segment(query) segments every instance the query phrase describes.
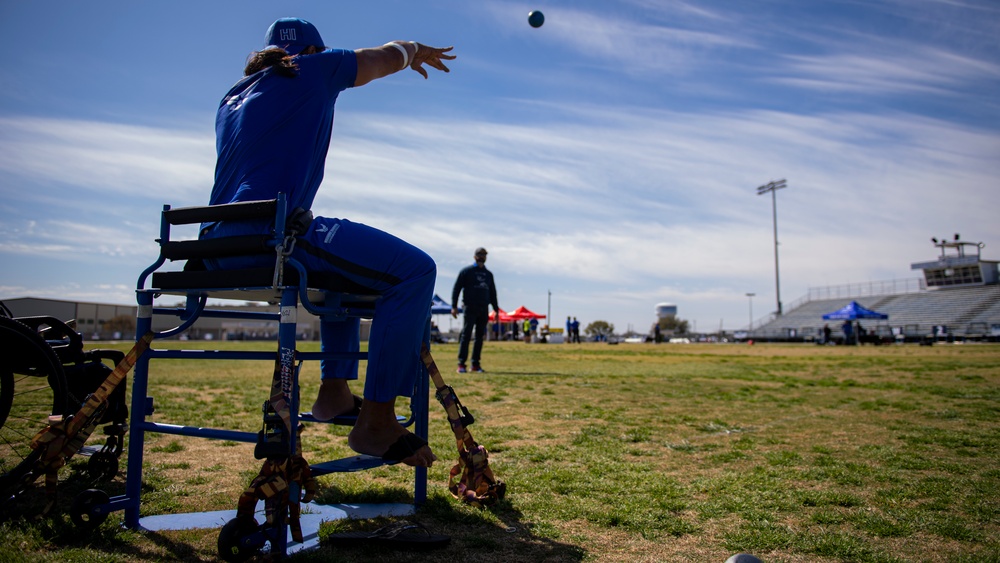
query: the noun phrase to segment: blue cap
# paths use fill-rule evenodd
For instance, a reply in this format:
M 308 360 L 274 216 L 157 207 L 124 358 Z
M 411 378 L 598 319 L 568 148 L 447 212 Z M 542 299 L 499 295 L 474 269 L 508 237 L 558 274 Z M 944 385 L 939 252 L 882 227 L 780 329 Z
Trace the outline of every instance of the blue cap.
M 310 23 L 304 20 L 296 18 L 281 18 L 273 23 L 268 29 L 265 36 L 265 47 L 275 46 L 283 49 L 291 55 L 296 55 L 309 46 L 315 46 L 324 47 L 325 45 L 317 29 Z

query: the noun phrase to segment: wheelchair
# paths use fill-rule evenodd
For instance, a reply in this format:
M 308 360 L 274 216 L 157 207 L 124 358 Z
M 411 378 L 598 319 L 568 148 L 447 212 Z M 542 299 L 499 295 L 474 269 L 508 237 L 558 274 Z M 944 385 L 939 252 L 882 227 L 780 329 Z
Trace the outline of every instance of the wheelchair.
M 34 447 L 33 440 L 45 426 L 60 423 L 77 414 L 83 404 L 105 381 L 112 371 L 106 362 L 116 365 L 126 356 L 118 350 L 83 350 L 82 338 L 71 325 L 51 316 L 15 317 L 3 306 L 0 310 L 0 350 L 3 360 L 0 364 L 0 501 L 6 505 L 45 475 L 49 508 L 54 500 L 58 469 L 69 456 L 79 452 L 89 456 L 87 471 L 93 482 L 110 482 L 118 473 L 128 412 L 124 381 L 113 389 L 99 411 L 91 414 L 78 435 L 80 449 L 74 448 L 55 463 L 41 459 L 44 449 Z M 106 437 L 103 447 L 84 445 L 96 427 L 103 424 Z
M 150 343 L 147 351 L 138 356 L 133 377 L 125 494 L 111 497 L 97 488 L 83 493 L 76 498 L 77 519 L 96 526 L 113 511 L 124 510 L 124 526 L 133 529 L 158 530 L 190 528 L 194 518 L 171 518 L 167 515 L 140 516 L 145 435 L 154 433 L 256 443 L 255 456 L 267 463 L 301 459 L 297 434 L 302 422 L 319 422 L 299 409 L 298 373 L 304 361 L 367 359 L 367 352 L 308 352 L 297 349 L 297 318 L 299 306 L 326 321 L 343 321 L 352 317 L 373 318 L 379 295 L 335 274 L 309 272 L 290 255 L 297 239 L 283 193 L 277 199 L 210 206 L 175 208 L 165 205 L 161 214 L 158 259 L 140 275 L 137 284 L 137 346 L 144 337 Z M 161 360 L 192 359 L 205 360 L 256 360 L 275 365 L 270 398 L 264 402 L 262 428 L 257 433 L 152 421 L 156 401 L 149 394 L 149 382 Z M 297 528 L 298 504 L 310 496 L 302 483 L 290 478 L 280 500 L 289 506 L 275 506 L 272 499 L 265 499 L 266 519 L 263 523 L 245 513 L 245 495 L 241 497 L 236 517 L 229 520 L 219 534 L 219 556 L 228 561 L 243 561 L 266 549 L 277 557 L 315 545 L 319 537 L 304 538 Z M 264 350 L 181 350 L 156 347 L 156 341 L 184 335 L 200 317 L 277 322 L 277 347 Z M 208 240 L 172 240 L 172 231 L 180 226 L 219 221 L 257 221 L 273 221 L 273 231 L 267 234 L 229 237 Z M 427 370 L 422 365 L 410 401 L 410 417 L 400 421 L 419 437 L 427 439 L 429 382 Z M 312 478 L 333 473 L 361 471 L 388 464 L 379 457 L 359 455 L 307 465 Z M 410 514 L 427 499 L 427 468 L 413 468 L 413 505 L 374 506 L 364 517 Z M 269 256 L 275 266 L 225 270 L 208 270 L 201 265 L 205 259 L 253 255 Z M 209 306 L 209 299 L 277 304 L 276 313 Z M 161 307 L 153 305 L 156 296 L 178 296 L 184 299 L 183 306 Z M 351 426 L 355 418 L 343 415 L 329 422 Z M 169 262 L 184 262 L 184 270 L 163 268 Z M 163 330 L 154 329 L 154 318 L 157 325 L 171 319 Z M 256 499 L 250 497 L 251 508 L 255 508 Z M 269 395 L 262 389 L 262 399 Z

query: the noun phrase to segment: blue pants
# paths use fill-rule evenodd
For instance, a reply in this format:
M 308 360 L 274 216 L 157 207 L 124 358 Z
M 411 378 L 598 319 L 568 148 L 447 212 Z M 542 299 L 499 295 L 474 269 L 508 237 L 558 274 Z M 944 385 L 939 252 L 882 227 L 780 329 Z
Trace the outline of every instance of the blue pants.
M 368 362 L 364 396 L 368 400 L 387 403 L 399 396 L 411 396 L 417 376 L 421 373 L 420 347 L 429 340 L 430 305 L 436 280 L 436 264 L 426 253 L 404 241 L 380 230 L 344 219 L 316 217 L 307 232 L 297 240 L 292 257 L 302 263 L 307 271 L 334 272 L 383 295 L 376 304 L 369 342 Z M 359 348 L 359 320 L 355 318 L 342 321 L 321 320 L 321 350 L 331 352 L 356 352 Z M 358 361 L 324 361 L 321 365 L 322 378 L 357 379 Z M 274 263 L 272 258 L 252 257 L 207 264 L 211 268 L 242 268 Z M 241 234 L 220 225 L 208 236 L 226 236 Z

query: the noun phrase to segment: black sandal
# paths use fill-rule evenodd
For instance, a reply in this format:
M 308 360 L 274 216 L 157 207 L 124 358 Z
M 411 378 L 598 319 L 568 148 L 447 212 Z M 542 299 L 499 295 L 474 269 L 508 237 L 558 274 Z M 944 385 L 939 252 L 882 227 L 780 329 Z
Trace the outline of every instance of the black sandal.
M 432 533 L 424 526 L 418 523 L 403 521 L 382 527 L 372 532 L 347 532 L 331 534 L 325 538 L 324 544 L 336 547 L 360 547 L 381 545 L 395 549 L 418 550 L 428 550 L 444 548 L 450 544 L 450 536 Z

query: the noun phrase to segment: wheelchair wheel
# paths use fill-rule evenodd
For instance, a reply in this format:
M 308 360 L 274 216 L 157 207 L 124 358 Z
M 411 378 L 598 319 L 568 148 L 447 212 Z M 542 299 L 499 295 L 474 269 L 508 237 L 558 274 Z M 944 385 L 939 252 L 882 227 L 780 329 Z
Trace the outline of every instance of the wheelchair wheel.
M 7 368 L 0 368 L 0 429 L 4 425 L 9 414 L 13 398 L 13 391 L 14 381 L 12 371 Z
M 118 473 L 119 465 L 117 456 L 111 452 L 99 451 L 92 454 L 88 462 L 87 472 L 90 477 L 95 480 L 101 482 L 110 482 Z
M 88 531 L 95 529 L 106 520 L 108 515 L 106 511 L 99 509 L 110 501 L 110 496 L 104 491 L 97 489 L 88 489 L 76 496 L 70 509 L 70 519 L 78 528 Z
M 221 559 L 230 563 L 241 563 L 261 553 L 264 543 L 259 527 L 255 519 L 244 521 L 238 518 L 233 518 L 221 528 L 217 543 L 218 554 Z
M 64 373 L 61 362 L 43 338 L 29 327 L 12 318 L 0 317 L 0 408 L 7 410 L 0 427 L 0 503 L 19 493 L 26 486 L 25 479 L 33 469 L 37 458 L 30 445 L 31 439 L 48 424 L 49 415 L 69 415 Z

